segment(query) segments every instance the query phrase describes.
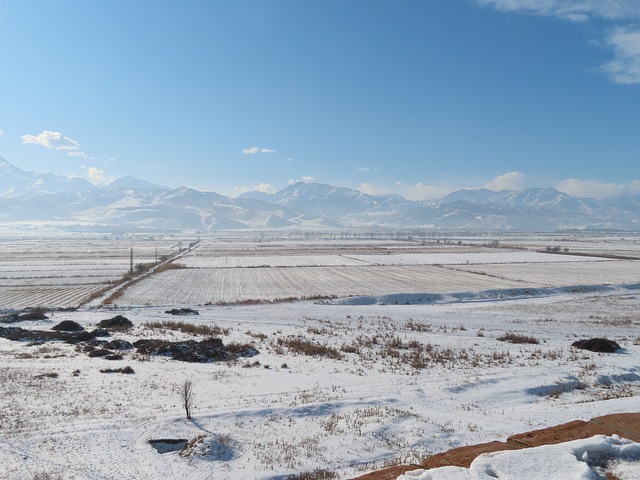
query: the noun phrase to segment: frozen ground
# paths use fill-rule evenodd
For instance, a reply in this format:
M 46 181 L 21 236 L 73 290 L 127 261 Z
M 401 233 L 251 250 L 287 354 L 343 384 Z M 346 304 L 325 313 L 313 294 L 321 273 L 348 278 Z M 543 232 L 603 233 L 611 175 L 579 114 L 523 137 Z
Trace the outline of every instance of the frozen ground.
M 469 298 L 463 302 L 413 305 L 288 303 L 272 305 L 195 306 L 200 316 L 176 317 L 164 313 L 168 306 L 85 309 L 73 312 L 54 312 L 47 321 L 20 322 L 21 328 L 48 329 L 62 320 L 73 320 L 90 329 L 101 320 L 120 314 L 130 319 L 136 327 L 113 337 L 132 341 L 143 337 L 183 339 L 199 338 L 173 330 L 153 328 L 151 322 L 172 320 L 219 327 L 224 343 L 253 343 L 260 354 L 233 362 L 197 364 L 126 352 L 120 361 L 91 358 L 71 345 L 56 343 L 37 345 L 0 339 L 0 478 L 15 479 L 279 479 L 320 469 L 344 479 L 394 463 L 418 461 L 429 454 L 468 444 L 504 439 L 511 434 L 611 413 L 637 411 L 640 391 L 640 289 L 626 287 L 587 292 L 549 291 L 533 298 Z M 439 473 L 434 479 L 483 478 L 536 478 L 531 476 L 507 476 L 508 465 L 525 465 L 525 460 L 497 456 L 493 467 L 479 466 L 486 473 L 492 470 L 497 476 L 475 476 L 475 470 Z M 615 354 L 598 354 L 570 348 L 574 339 L 605 336 L 620 343 L 624 350 Z M 186 439 L 191 445 L 183 452 L 158 453 L 147 441 L 155 439 Z M 186 420 L 177 389 L 190 379 L 196 394 L 192 420 Z M 558 458 L 559 465 L 572 469 L 564 449 L 538 455 L 536 463 Z M 593 439 L 591 449 L 629 449 L 614 439 Z M 498 338 L 508 333 L 534 338 L 538 343 L 513 344 Z M 102 369 L 132 366 L 135 374 L 101 373 Z M 618 476 L 624 480 L 638 477 L 632 465 Z M 561 478 L 595 478 L 577 474 Z

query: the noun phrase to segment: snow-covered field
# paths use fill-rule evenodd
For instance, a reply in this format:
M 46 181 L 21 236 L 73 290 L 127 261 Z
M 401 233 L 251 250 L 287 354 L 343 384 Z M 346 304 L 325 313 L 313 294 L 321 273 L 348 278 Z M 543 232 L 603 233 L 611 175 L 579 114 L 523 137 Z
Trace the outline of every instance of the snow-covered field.
M 550 290 L 536 296 L 506 296 L 490 300 L 474 294 L 452 302 L 385 305 L 374 302 L 326 302 L 302 301 L 274 304 L 206 305 L 159 294 L 151 304 L 120 301 L 147 284 L 149 296 L 162 285 L 152 281 L 177 274 L 174 290 L 198 272 L 210 272 L 209 267 L 171 270 L 155 274 L 129 288 L 116 306 L 49 312 L 49 320 L 19 322 L 0 326 L 47 330 L 63 320 L 72 320 L 91 330 L 100 321 L 121 314 L 133 322 L 135 326 L 103 340 L 154 338 L 201 341 L 204 337 L 157 326 L 157 322 L 174 321 L 217 328 L 225 345 L 251 343 L 259 354 L 226 362 L 190 363 L 124 350 L 121 361 L 89 356 L 83 348 L 60 342 L 32 343 L 0 339 L 0 478 L 15 479 L 281 479 L 317 470 L 315 478 L 348 478 L 394 463 L 417 462 L 428 455 L 463 445 L 505 439 L 509 435 L 573 420 L 620 412 L 637 412 L 640 387 L 640 290 L 631 267 L 606 272 L 610 287 L 601 291 Z M 439 282 L 421 284 L 417 279 L 412 291 L 406 282 L 396 293 L 433 293 L 432 284 L 447 292 L 449 271 L 464 278 L 485 278 L 502 288 L 523 282 L 464 272 L 431 265 L 353 265 L 356 272 L 374 272 L 361 281 L 374 283 L 390 267 L 394 277 L 416 279 L 419 272 L 435 272 Z M 597 354 L 570 347 L 575 339 L 605 336 L 618 342 L 624 349 L 617 354 Z M 568 264 L 588 280 L 587 269 L 614 262 L 561 260 L 544 264 L 550 274 Z M 178 391 L 188 379 L 194 387 L 193 419 L 187 421 Z M 185 439 L 190 445 L 181 451 L 158 453 L 148 440 Z M 334 282 L 317 273 L 334 267 L 291 267 L 280 271 L 304 271 L 309 285 Z M 200 315 L 174 316 L 164 313 L 170 307 L 187 305 L 198 310 Z M 613 440 L 595 439 L 589 449 L 623 448 Z M 437 479 L 477 478 L 459 470 L 438 473 Z M 465 262 L 455 268 L 496 268 L 499 263 Z M 262 268 L 221 268 L 224 272 L 269 272 L 276 267 Z M 536 458 L 560 458 L 563 468 L 571 463 L 562 452 L 546 453 Z M 524 336 L 537 343 L 511 343 L 500 337 Z M 636 478 L 632 466 L 618 475 L 621 480 Z M 507 465 L 525 465 L 524 459 L 497 459 Z M 134 374 L 100 372 L 128 366 Z M 338 288 L 347 288 L 360 277 L 356 274 Z M 515 261 L 508 266 L 513 272 L 525 268 Z M 506 475 L 492 478 L 526 478 Z
M 182 240 L 171 236 L 152 236 L 142 237 L 123 235 L 51 234 L 47 236 L 18 234 L 15 230 L 9 233 L 0 230 L 5 235 L 0 237 L 0 309 L 36 306 L 73 307 L 120 278 L 130 270 L 130 251 L 134 251 L 134 265 L 155 261 L 156 256 L 171 255 Z
M 119 305 L 194 304 L 220 304 L 328 297 L 371 296 L 408 293 L 417 294 L 425 293 L 436 294 L 469 292 L 502 289 L 633 283 L 640 283 L 640 260 L 616 259 L 577 255 L 544 253 L 511 249 L 459 246 L 447 246 L 443 252 L 440 246 L 407 245 L 394 249 L 392 243 L 364 244 L 340 242 L 336 245 L 342 254 L 331 253 L 332 242 L 325 242 L 324 253 L 304 254 L 304 245 L 298 244 L 283 252 L 285 244 L 263 245 L 260 249 L 247 249 L 248 254 L 223 255 L 212 241 L 205 242 L 175 263 L 185 268 L 160 273 L 130 287 L 116 300 Z M 368 246 L 374 252 L 385 248 L 386 254 L 361 252 Z M 318 243 L 307 246 L 317 248 Z

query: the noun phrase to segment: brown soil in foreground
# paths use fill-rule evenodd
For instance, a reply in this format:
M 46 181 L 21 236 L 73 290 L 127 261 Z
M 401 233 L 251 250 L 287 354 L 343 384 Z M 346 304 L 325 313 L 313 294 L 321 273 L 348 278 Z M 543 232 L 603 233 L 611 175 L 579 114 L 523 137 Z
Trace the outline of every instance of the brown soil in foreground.
M 452 466 L 469 467 L 472 461 L 481 454 L 496 451 L 521 449 L 588 438 L 599 434 L 610 435 L 615 434 L 633 441 L 640 442 L 640 413 L 624 413 L 597 417 L 588 421 L 574 421 L 548 428 L 512 435 L 504 442 L 497 441 L 457 448 L 431 456 L 425 459 L 418 465 L 399 465 L 374 472 L 358 477 L 353 480 L 394 480 L 403 473 L 420 468 L 429 469 L 445 466 Z

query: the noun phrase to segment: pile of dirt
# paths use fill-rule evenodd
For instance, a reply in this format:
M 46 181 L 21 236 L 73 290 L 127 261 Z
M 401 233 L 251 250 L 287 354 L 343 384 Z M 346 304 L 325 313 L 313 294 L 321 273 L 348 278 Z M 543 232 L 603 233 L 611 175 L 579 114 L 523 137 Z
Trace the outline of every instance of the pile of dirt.
M 29 309 L 23 313 L 13 313 L 6 315 L 0 317 L 0 322 L 5 324 L 26 321 L 30 321 L 47 320 L 48 318 L 46 315 L 44 310 L 37 308 L 33 309 Z
M 217 338 L 211 338 L 200 341 L 190 340 L 177 342 L 173 342 L 156 339 L 144 339 L 134 342 L 133 345 L 138 353 L 145 355 L 167 356 L 175 360 L 197 363 L 232 360 L 241 357 L 249 357 L 259 354 L 258 350 L 250 345 L 233 345 L 231 348 L 224 345 L 221 339 Z
M 61 341 L 72 344 L 76 344 L 93 340 L 99 337 L 110 336 L 107 331 L 100 329 L 95 329 L 91 331 L 70 332 L 62 331 L 29 330 L 18 327 L 0 327 L 0 337 L 15 341 L 36 342 Z
M 259 354 L 258 350 L 253 345 L 232 343 L 225 346 L 220 338 L 211 338 L 200 341 L 191 340 L 175 342 L 156 339 L 141 339 L 133 343 L 122 339 L 104 340 L 99 338 L 111 336 L 108 331 L 101 329 L 86 331 L 78 324 L 74 322 L 61 322 L 50 331 L 46 330 L 29 330 L 18 327 L 0 327 L 0 337 L 8 340 L 30 342 L 36 344 L 53 341 L 60 341 L 76 345 L 76 350 L 86 354 L 90 357 L 99 357 L 109 360 L 122 360 L 124 351 L 136 349 L 137 353 L 144 355 L 165 356 L 181 361 L 199 363 L 234 360 L 241 357 L 249 357 Z M 116 320 L 115 325 L 123 324 L 121 320 Z M 82 331 L 74 331 L 78 326 Z
M 620 346 L 617 342 L 604 338 L 593 338 L 591 339 L 586 339 L 575 341 L 571 346 L 575 348 L 588 350 L 593 352 L 608 353 L 614 353 L 622 348 Z
M 83 344 L 78 347 L 79 351 L 86 353 L 90 357 L 100 357 L 109 360 L 121 360 L 124 358 L 121 351 L 129 350 L 133 349 L 133 345 L 127 341 L 119 339 L 115 339 L 111 341 L 99 340 L 93 340 Z
M 184 308 L 174 309 L 176 308 L 165 311 L 166 315 L 167 314 L 182 316 L 189 315 L 199 315 L 199 312 L 193 309 L 189 308 Z
M 76 322 L 69 320 L 65 320 L 54 326 L 52 330 L 59 331 L 74 332 L 83 331 L 86 329 Z
M 122 315 L 118 315 L 112 318 L 100 321 L 97 325 L 98 327 L 113 330 L 127 330 L 133 327 L 133 323 L 128 319 Z
M 104 348 L 115 350 L 131 350 L 135 347 L 131 343 L 125 340 L 119 339 L 115 339 L 111 341 L 104 344 Z

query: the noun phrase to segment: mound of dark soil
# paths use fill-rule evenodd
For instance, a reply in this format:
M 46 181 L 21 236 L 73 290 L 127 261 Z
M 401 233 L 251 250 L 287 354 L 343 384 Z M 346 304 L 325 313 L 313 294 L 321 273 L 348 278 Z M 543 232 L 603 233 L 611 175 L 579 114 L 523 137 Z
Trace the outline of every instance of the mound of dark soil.
M 115 373 L 130 374 L 134 374 L 135 372 L 133 368 L 129 366 L 127 366 L 122 368 L 116 369 L 101 369 L 100 372 L 103 373 Z
M 259 353 L 257 349 L 249 345 L 243 346 L 245 348 L 238 348 L 237 344 L 230 348 L 225 347 L 221 339 L 217 338 L 210 338 L 202 341 L 191 340 L 179 342 L 172 342 L 163 340 L 153 339 L 137 340 L 133 345 L 139 354 L 148 355 L 168 356 L 173 359 L 188 362 L 200 363 L 230 360 L 240 357 L 248 357 L 253 356 Z
M 20 319 L 20 314 L 16 313 L 12 313 L 12 314 L 5 315 L 0 317 L 0 323 L 3 324 L 7 324 L 14 323 L 22 321 L 21 317 Z
M 92 349 L 88 354 L 89 357 L 105 357 L 113 354 L 113 352 L 109 350 L 103 349 Z
M 38 308 L 33 308 L 20 315 L 20 320 L 45 320 L 49 318 L 46 316 L 46 312 L 44 309 L 36 307 Z
M 622 348 L 620 346 L 617 342 L 604 338 L 593 338 L 591 339 L 586 339 L 575 341 L 571 346 L 576 348 L 588 350 L 594 352 L 609 353 L 613 353 Z
M 24 321 L 28 321 L 47 320 L 48 318 L 42 309 L 33 309 L 22 314 L 14 313 L 6 315 L 0 317 L 0 323 L 14 323 Z
M 108 329 L 127 330 L 133 327 L 133 323 L 125 317 L 118 315 L 112 318 L 100 321 L 97 325 L 98 327 Z
M 173 309 L 165 311 L 166 314 L 176 315 L 180 316 L 189 315 L 199 315 L 199 312 L 193 309 L 189 308 L 180 308 L 178 309 Z
M 116 339 L 111 341 L 104 344 L 104 348 L 115 350 L 131 350 L 134 348 L 132 343 L 128 342 L 129 341 L 118 339 Z
M 57 331 L 29 330 L 18 327 L 0 327 L 0 337 L 15 341 L 39 342 L 54 341 L 63 341 L 67 343 L 75 344 L 92 340 L 98 337 L 110 336 L 105 330 L 97 329 L 90 331 L 73 332 Z
M 76 322 L 69 320 L 65 320 L 54 326 L 52 330 L 59 331 L 74 332 L 83 331 L 86 329 Z

